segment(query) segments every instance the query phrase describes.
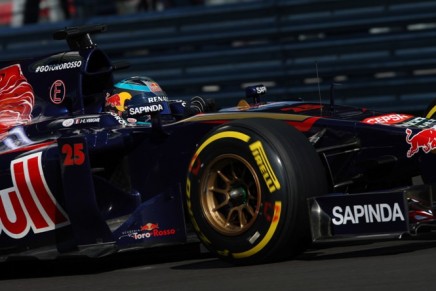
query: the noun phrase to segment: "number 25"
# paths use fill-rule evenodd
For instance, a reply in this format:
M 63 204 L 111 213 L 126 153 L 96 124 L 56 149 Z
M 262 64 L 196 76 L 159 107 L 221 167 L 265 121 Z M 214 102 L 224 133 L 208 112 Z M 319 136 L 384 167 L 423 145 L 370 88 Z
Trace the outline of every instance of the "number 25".
M 77 144 L 73 144 L 73 145 L 68 144 L 64 144 L 62 147 L 62 153 L 65 154 L 64 165 L 67 166 L 77 165 L 81 165 L 84 163 L 85 159 L 85 154 L 83 150 L 84 146 L 81 142 Z

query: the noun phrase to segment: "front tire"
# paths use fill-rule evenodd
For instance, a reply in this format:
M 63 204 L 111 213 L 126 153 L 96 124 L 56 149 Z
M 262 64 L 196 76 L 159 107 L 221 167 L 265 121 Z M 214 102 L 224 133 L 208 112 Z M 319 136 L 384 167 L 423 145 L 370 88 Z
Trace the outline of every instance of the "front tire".
M 212 252 L 221 258 L 239 264 L 261 263 L 289 258 L 302 252 L 310 241 L 310 229 L 306 202 L 308 197 L 326 194 L 327 188 L 326 175 L 322 164 L 316 152 L 305 136 L 292 127 L 280 121 L 265 119 L 247 119 L 231 122 L 215 130 L 205 137 L 199 146 L 190 164 L 187 181 L 187 209 L 193 225 L 202 243 Z

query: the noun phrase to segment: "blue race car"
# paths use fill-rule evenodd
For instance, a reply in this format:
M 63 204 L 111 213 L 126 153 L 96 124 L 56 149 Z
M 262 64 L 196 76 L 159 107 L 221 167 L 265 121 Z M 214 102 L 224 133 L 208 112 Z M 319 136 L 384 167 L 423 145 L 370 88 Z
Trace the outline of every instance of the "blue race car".
M 70 51 L 39 57 L 0 62 L 0 259 L 5 260 L 20 257 L 51 259 L 65 255 L 102 256 L 123 250 L 187 243 L 198 241 L 219 257 L 237 264 L 259 263 L 291 258 L 303 252 L 313 241 L 345 238 L 396 237 L 428 231 L 434 225 L 432 185 L 435 181 L 436 120 L 407 114 L 381 113 L 365 109 L 334 105 L 334 98 L 327 104 L 296 100 L 264 102 L 265 86 L 248 86 L 245 98 L 232 108 L 215 109 L 214 103 L 199 97 L 186 101 L 170 100 L 157 82 L 145 77 L 134 77 L 118 82 L 114 82 L 114 71 L 123 68 L 125 64 L 112 62 L 104 52 L 92 42 L 91 34 L 105 31 L 106 25 L 74 27 L 55 32 L 54 38 L 67 41 Z

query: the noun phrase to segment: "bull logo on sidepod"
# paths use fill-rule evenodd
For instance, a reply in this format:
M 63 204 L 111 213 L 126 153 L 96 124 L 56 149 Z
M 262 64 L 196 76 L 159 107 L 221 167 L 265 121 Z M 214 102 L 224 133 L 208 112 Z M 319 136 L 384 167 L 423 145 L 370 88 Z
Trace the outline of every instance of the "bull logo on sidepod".
M 407 152 L 407 157 L 410 158 L 414 155 L 421 149 L 422 149 L 424 153 L 428 153 L 436 148 L 436 128 L 431 128 L 422 130 L 413 136 L 411 137 L 412 133 L 412 129 L 406 129 L 406 142 L 411 146 Z
M 31 113 L 35 102 L 33 88 L 24 75 L 19 64 L 15 64 L 8 67 L 2 68 L 0 70 L 0 133 L 4 133 L 12 127 L 21 124 L 25 124 L 31 121 Z

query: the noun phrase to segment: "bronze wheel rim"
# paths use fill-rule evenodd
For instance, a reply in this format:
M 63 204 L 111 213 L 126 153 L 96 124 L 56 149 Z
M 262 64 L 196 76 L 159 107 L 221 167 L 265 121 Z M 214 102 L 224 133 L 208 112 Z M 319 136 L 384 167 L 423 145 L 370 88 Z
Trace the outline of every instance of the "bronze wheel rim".
M 209 224 L 218 232 L 223 235 L 232 236 L 240 235 L 249 229 L 256 220 L 261 204 L 261 189 L 258 177 L 252 165 L 239 155 L 229 154 L 217 156 L 205 170 L 205 174 L 201 184 L 202 193 L 201 200 L 202 209 L 204 216 Z

